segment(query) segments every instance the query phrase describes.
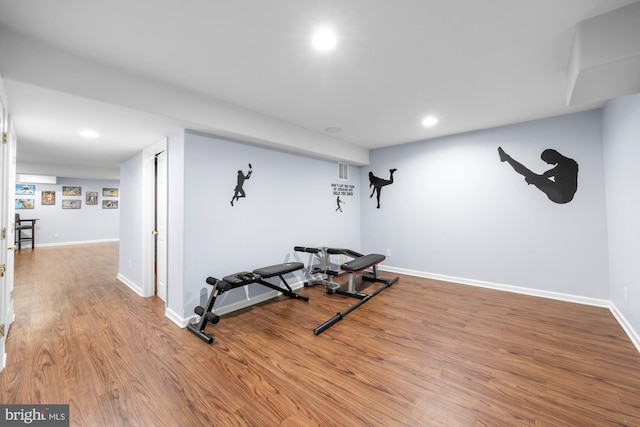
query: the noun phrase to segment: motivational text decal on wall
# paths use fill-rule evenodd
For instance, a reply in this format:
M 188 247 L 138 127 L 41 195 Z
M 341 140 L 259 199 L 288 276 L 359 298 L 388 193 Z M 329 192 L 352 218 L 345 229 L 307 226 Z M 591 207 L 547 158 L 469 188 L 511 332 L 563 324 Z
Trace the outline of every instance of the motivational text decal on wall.
M 336 200 L 337 206 L 336 211 L 342 212 L 341 204 L 345 203 L 339 196 L 349 196 L 347 197 L 353 196 L 353 193 L 355 186 L 351 184 L 344 184 L 332 183 L 331 186 L 333 195 L 336 196 Z

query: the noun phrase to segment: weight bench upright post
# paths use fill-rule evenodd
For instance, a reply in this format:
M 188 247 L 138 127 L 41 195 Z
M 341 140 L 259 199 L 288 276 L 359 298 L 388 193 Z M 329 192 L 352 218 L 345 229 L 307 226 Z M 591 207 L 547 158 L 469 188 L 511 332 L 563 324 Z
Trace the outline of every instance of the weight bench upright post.
M 331 254 L 342 253 L 340 252 L 334 252 L 340 250 L 323 247 L 311 247 L 295 246 L 294 251 L 303 252 L 314 254 L 320 261 L 320 265 L 312 269 L 310 264 L 309 271 L 310 275 L 322 274 L 325 277 L 313 279 L 305 282 L 303 286 L 308 287 L 316 285 L 323 285 L 330 289 L 339 287 L 340 285 L 333 281 L 333 276 L 338 276 L 342 273 L 339 271 L 335 271 L 331 269 L 330 256 Z

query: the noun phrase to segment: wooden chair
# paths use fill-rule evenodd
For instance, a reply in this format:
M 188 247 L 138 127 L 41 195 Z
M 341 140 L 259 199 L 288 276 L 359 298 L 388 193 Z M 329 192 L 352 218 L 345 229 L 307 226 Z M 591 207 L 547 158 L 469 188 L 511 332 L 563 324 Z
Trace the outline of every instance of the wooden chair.
M 35 247 L 35 224 L 38 219 L 20 219 L 20 214 L 16 213 L 15 216 L 15 243 L 20 251 L 22 242 L 31 242 L 31 249 L 33 250 Z M 29 234 L 22 234 L 25 232 Z

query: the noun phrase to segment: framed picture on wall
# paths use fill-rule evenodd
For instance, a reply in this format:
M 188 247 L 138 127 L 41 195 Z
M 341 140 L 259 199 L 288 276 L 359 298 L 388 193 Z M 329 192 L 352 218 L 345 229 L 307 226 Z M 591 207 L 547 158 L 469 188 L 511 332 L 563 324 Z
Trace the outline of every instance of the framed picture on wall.
M 62 188 L 63 196 L 80 196 L 81 194 L 81 187 L 77 186 L 63 186 Z
M 63 199 L 62 202 L 62 208 L 65 209 L 80 209 L 81 207 L 81 200 L 75 199 Z
M 118 197 L 119 195 L 119 189 L 117 188 L 103 188 L 103 197 Z
M 89 205 L 97 205 L 98 203 L 98 192 L 86 192 L 86 204 Z
M 102 208 L 105 209 L 118 209 L 118 201 L 116 200 L 103 200 L 102 203 Z
M 41 194 L 41 205 L 55 205 L 55 191 L 42 191 Z
M 15 202 L 15 209 L 34 209 L 35 201 L 35 199 L 16 199 Z
M 15 194 L 18 195 L 34 195 L 35 193 L 35 185 L 31 184 L 16 184 L 16 190 Z

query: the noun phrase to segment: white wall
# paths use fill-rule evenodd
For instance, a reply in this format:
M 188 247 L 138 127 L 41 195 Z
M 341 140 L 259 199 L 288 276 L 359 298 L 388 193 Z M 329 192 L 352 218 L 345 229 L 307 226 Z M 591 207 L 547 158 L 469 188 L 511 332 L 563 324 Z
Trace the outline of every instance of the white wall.
M 185 170 L 190 166 L 185 164 L 185 133 L 183 131 L 169 137 L 167 148 L 168 207 L 167 226 L 167 306 L 171 313 L 176 313 L 178 317 L 185 318 L 193 314 L 193 308 L 199 304 L 194 304 L 189 312 L 185 307 L 184 301 L 187 286 L 185 280 L 189 273 L 185 269 L 185 242 L 190 240 L 194 236 L 185 236 L 185 207 L 189 205 L 187 201 L 190 200 L 186 197 Z M 204 279 L 198 278 L 198 283 L 202 284 Z M 205 291 L 210 292 L 211 288 Z
M 611 297 L 612 302 L 626 320 L 627 326 L 636 331 L 636 346 L 640 345 L 640 195 L 639 187 L 640 179 L 640 168 L 638 164 L 640 157 L 640 93 L 608 101 L 603 110 L 603 125 L 604 159 L 606 175 L 607 210 L 609 241 Z M 625 287 L 628 297 L 625 301 Z
M 290 261 L 302 261 L 307 265 L 309 255 L 293 251 L 295 245 L 348 247 L 359 249 L 360 237 L 359 168 L 351 168 L 351 180 L 347 183 L 355 186 L 353 196 L 344 196 L 343 213 L 336 212 L 336 198 L 333 194 L 331 184 L 337 182 L 337 163 L 267 149 L 194 133 L 186 133 L 183 141 L 179 138 L 169 138 L 169 203 L 173 210 L 182 209 L 182 219 L 179 212 L 170 212 L 169 225 L 169 255 L 170 290 L 181 283 L 184 287 L 183 316 L 192 317 L 194 306 L 205 303 L 204 299 L 210 288 L 204 281 L 209 276 L 220 278 L 226 275 Z M 260 286 L 253 286 L 248 289 L 237 289 L 222 295 L 219 306 L 255 298 L 269 290 Z M 253 165 L 253 175 L 245 183 L 246 198 L 230 204 L 236 184 L 237 170 L 248 171 L 248 162 Z M 180 173 L 181 149 L 183 153 L 184 184 L 180 186 Z M 302 280 L 301 271 L 291 279 L 291 284 Z M 182 279 L 174 277 L 182 270 Z
M 607 241 L 601 135 L 601 112 L 597 110 L 375 150 L 371 154 L 371 165 L 362 169 L 362 187 L 368 186 L 368 171 L 384 178 L 390 168 L 397 168 L 395 183 L 382 189 L 381 209 L 377 209 L 365 191 L 362 196 L 362 245 L 365 252 L 383 253 L 390 248 L 393 255 L 384 262 L 388 266 L 421 274 L 500 287 L 532 288 L 537 293 L 570 295 L 601 300 L 609 300 Z M 543 149 L 552 148 L 579 162 L 578 192 L 569 204 L 555 204 L 534 186 L 530 186 L 506 163 L 500 163 L 498 146 L 539 174 L 551 167 L 539 159 Z
M 59 177 L 56 184 L 35 184 L 35 195 L 20 196 L 20 198 L 35 199 L 34 209 L 16 210 L 24 218 L 37 218 L 36 227 L 36 246 L 48 246 L 112 240 L 118 240 L 119 235 L 120 209 L 102 209 L 102 200 L 120 200 L 112 197 L 103 198 L 102 188 L 119 188 L 119 181 L 63 178 Z M 55 191 L 55 205 L 41 205 L 41 191 Z M 81 196 L 62 196 L 62 186 L 81 186 Z M 62 209 L 62 200 L 73 199 L 81 201 L 81 209 Z M 98 192 L 98 205 L 86 205 L 86 199 L 87 191 Z
M 120 183 L 121 187 L 120 196 L 120 210 L 122 219 L 119 230 L 120 240 L 118 277 L 139 293 L 143 294 L 143 271 L 145 267 L 143 263 L 143 218 L 142 214 L 143 186 L 143 164 L 142 151 L 122 164 L 120 168 Z

